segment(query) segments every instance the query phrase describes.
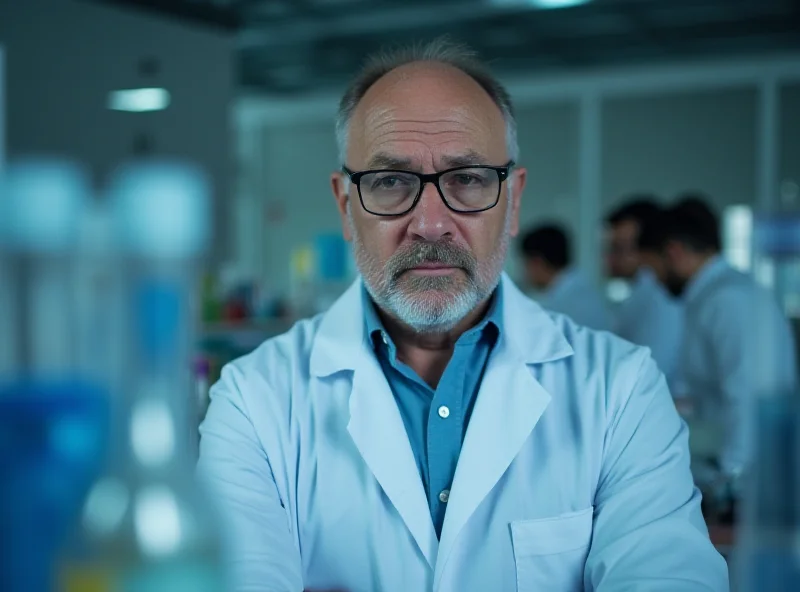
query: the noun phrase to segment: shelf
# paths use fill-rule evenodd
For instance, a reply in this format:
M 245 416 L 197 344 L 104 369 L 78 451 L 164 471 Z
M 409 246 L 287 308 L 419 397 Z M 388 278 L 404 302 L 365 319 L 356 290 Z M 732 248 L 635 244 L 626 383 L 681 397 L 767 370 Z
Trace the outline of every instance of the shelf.
M 201 325 L 198 338 L 202 343 L 217 342 L 224 342 L 226 346 L 241 349 L 252 349 L 258 346 L 265 340 L 288 331 L 294 323 L 295 319 L 265 319 L 259 320 L 230 321 Z

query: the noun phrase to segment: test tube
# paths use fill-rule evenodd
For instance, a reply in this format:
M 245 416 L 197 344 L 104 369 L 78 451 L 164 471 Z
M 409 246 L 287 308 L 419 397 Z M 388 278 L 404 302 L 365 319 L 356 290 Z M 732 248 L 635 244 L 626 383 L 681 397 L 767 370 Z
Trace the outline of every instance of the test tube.
M 74 317 L 76 292 L 73 257 L 80 233 L 81 220 L 89 193 L 87 178 L 83 170 L 72 164 L 55 160 L 26 160 L 12 163 L 8 168 L 4 185 L 6 215 L 5 230 L 11 254 L 7 263 L 14 280 L 12 284 L 25 291 L 11 296 L 16 305 L 16 321 L 24 324 L 17 332 L 18 345 L 17 363 L 30 376 L 66 375 L 74 368 Z

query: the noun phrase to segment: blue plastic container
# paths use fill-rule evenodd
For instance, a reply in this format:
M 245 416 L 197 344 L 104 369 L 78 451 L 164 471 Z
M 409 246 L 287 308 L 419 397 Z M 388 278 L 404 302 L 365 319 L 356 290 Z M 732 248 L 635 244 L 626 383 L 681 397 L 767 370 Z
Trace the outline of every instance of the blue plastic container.
M 316 237 L 315 244 L 317 271 L 317 279 L 322 282 L 342 282 L 347 280 L 347 244 L 341 234 L 323 234 Z
M 0 589 L 4 592 L 52 592 L 52 563 L 67 532 L 79 515 L 81 503 L 92 481 L 102 468 L 108 433 L 109 419 L 108 397 L 96 386 L 79 380 L 54 382 L 20 381 L 0 385 Z

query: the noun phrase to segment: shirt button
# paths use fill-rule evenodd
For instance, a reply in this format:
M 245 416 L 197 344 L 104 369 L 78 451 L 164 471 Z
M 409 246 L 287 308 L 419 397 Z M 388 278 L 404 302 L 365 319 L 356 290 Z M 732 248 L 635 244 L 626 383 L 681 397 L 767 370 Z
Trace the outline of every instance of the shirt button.
M 384 344 L 388 345 L 388 338 L 385 332 L 381 332 L 381 338 Z
M 449 490 L 445 489 L 446 490 L 441 491 L 438 497 L 439 497 L 440 502 L 445 503 L 449 502 Z
M 438 413 L 441 418 L 445 419 L 449 417 L 450 413 L 450 411 L 448 407 L 443 405 L 438 408 Z

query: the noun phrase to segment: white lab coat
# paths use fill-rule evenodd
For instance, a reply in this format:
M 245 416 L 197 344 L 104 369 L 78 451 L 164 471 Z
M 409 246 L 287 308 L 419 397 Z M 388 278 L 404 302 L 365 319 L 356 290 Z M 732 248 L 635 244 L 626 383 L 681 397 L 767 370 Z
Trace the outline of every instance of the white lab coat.
M 567 315 L 578 324 L 597 330 L 612 330 L 612 321 L 608 309 L 602 296 L 583 273 L 578 268 L 568 268 L 560 273 L 543 294 L 539 300 L 543 307 L 549 310 Z
M 356 282 L 324 315 L 297 324 L 286 334 L 269 340 L 249 355 L 226 366 L 201 429 L 200 471 L 217 495 L 228 528 L 236 592 L 344 589 L 350 592 L 623 591 L 728 590 L 726 565 L 709 541 L 690 472 L 686 427 L 678 416 L 663 379 L 647 352 L 612 335 L 581 328 L 564 316 L 545 313 L 504 277 L 503 329 L 485 372 L 457 465 L 440 540 L 435 532 L 423 486 L 396 402 L 365 334 L 360 283 Z
M 656 363 L 667 378 L 668 384 L 672 387 L 679 383 L 678 372 L 678 362 L 683 334 L 683 311 L 679 301 L 671 297 L 649 268 L 641 268 L 634 279 L 630 296 L 620 304 L 616 314 L 616 324 L 615 333 L 635 344 L 648 347 Z
M 756 397 L 794 390 L 797 384 L 795 345 L 790 326 L 771 293 L 756 283 L 751 277 L 733 269 L 722 259 L 718 257 L 708 262 L 691 281 L 684 294 L 686 323 L 681 362 L 684 385 L 697 410 L 697 422 L 706 430 L 717 431 L 719 438 L 707 438 L 717 450 L 708 451 L 719 455 L 723 468 L 730 473 L 738 473 L 749 458 L 752 450 L 752 431 L 753 405 Z

